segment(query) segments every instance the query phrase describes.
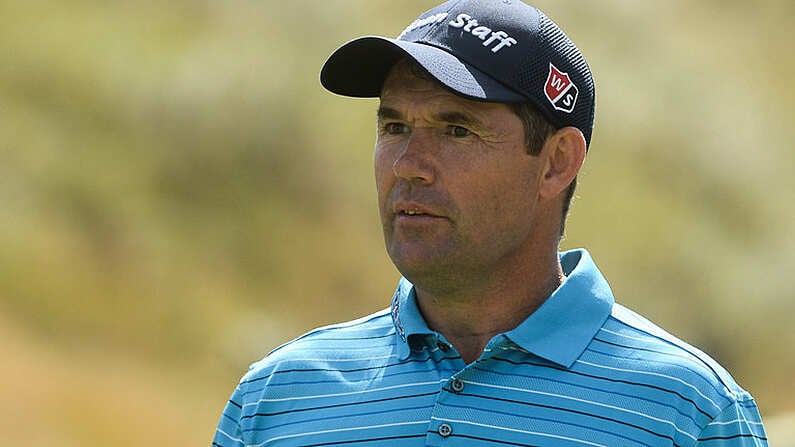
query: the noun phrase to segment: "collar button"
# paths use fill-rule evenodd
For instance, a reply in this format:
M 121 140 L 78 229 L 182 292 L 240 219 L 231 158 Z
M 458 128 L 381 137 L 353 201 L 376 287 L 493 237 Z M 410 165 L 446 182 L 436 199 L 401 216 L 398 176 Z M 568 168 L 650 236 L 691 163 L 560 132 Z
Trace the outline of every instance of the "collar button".
M 451 389 L 454 393 L 458 393 L 462 392 L 465 386 L 464 382 L 461 379 L 457 378 L 453 378 L 453 379 L 450 384 Z

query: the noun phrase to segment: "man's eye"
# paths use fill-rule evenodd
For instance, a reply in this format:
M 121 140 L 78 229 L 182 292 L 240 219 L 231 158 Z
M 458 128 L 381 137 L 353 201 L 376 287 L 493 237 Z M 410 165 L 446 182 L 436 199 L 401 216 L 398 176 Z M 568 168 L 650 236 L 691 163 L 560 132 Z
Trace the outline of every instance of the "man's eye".
M 384 125 L 384 129 L 387 134 L 400 134 L 405 133 L 409 130 L 406 125 L 401 123 L 388 123 Z
M 454 137 L 459 138 L 467 137 L 467 136 L 471 135 L 471 132 L 467 129 L 463 127 L 459 126 L 450 126 L 448 130 L 449 134 Z

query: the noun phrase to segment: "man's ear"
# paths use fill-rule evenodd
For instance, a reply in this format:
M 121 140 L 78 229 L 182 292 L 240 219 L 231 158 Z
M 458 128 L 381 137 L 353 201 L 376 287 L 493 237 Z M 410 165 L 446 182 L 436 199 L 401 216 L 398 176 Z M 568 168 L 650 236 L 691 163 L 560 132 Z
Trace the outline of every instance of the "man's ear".
M 555 198 L 567 188 L 577 175 L 584 161 L 586 153 L 586 145 L 584 137 L 581 131 L 574 127 L 565 127 L 558 130 L 546 140 L 541 154 L 546 160 L 543 175 L 540 180 L 539 193 L 541 197 L 548 199 Z

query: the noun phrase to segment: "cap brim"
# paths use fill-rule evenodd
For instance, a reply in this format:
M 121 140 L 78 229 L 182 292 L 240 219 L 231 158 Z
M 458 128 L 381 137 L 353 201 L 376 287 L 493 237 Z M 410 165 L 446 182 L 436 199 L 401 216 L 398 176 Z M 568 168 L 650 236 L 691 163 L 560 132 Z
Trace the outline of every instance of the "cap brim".
M 524 96 L 506 87 L 486 74 L 444 50 L 427 44 L 404 41 L 376 36 L 366 36 L 351 41 L 338 48 L 326 61 L 321 71 L 320 79 L 323 86 L 330 91 L 342 95 L 356 97 L 376 97 L 380 96 L 384 81 L 390 70 L 396 62 L 407 56 L 414 60 L 442 84 L 456 93 L 472 99 L 494 102 L 521 102 L 527 100 Z

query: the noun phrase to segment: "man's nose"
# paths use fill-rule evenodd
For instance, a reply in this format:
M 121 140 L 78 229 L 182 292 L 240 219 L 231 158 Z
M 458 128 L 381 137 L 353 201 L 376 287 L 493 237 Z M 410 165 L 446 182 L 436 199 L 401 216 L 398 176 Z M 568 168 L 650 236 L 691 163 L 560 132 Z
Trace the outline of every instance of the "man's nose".
M 432 131 L 425 129 L 417 129 L 409 136 L 394 162 L 392 168 L 395 176 L 412 182 L 426 183 L 431 184 L 435 178 L 435 170 L 433 158 L 433 143 Z

